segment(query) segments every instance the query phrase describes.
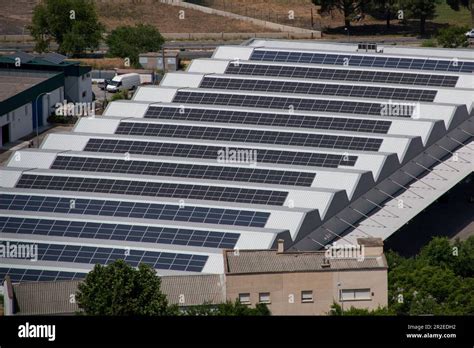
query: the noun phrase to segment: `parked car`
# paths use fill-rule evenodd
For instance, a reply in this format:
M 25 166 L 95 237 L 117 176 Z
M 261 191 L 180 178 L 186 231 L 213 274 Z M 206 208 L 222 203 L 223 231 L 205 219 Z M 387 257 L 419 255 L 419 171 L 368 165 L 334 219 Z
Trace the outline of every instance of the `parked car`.
M 109 81 L 107 85 L 106 90 L 110 92 L 116 92 L 124 90 L 132 90 L 136 88 L 140 85 L 140 78 L 139 74 L 135 73 L 130 73 L 128 74 L 118 75 L 114 77 L 111 81 Z
M 471 30 L 465 33 L 465 35 L 469 38 L 474 38 L 474 29 L 471 29 Z
M 105 80 L 98 82 L 98 86 L 101 90 L 105 90 L 107 86 L 110 82 L 112 80 L 107 79 L 103 79 Z

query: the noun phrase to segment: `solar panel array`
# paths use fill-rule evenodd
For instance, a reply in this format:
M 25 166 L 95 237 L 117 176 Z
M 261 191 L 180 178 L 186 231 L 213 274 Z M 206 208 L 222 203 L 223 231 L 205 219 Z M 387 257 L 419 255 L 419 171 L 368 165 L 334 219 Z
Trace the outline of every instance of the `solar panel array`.
M 217 123 L 249 124 L 282 127 L 322 129 L 374 133 L 386 134 L 391 126 L 392 121 L 353 118 L 317 116 L 308 116 L 291 114 L 277 113 L 246 112 L 233 110 L 211 109 L 201 109 L 186 107 L 181 108 L 157 106 L 150 106 L 145 114 L 145 118 L 194 121 Z
M 37 212 L 46 212 L 62 214 L 70 214 L 89 215 L 162 220 L 186 222 L 237 226 L 256 227 L 264 227 L 270 215 L 268 212 L 201 207 L 185 205 L 185 206 L 166 204 L 143 203 L 130 201 L 119 201 L 92 199 L 81 199 L 73 197 L 55 197 L 24 195 L 0 194 L 0 209 Z
M 165 156 L 176 157 L 204 159 L 216 159 L 216 154 L 220 151 L 225 151 L 226 148 L 215 146 L 206 145 L 186 144 L 123 140 L 109 139 L 91 138 L 83 150 L 93 152 L 115 153 Z M 353 155 L 343 155 L 323 153 L 299 152 L 258 149 L 250 149 L 250 151 L 257 151 L 258 162 L 269 163 L 336 168 L 340 166 L 354 166 L 358 157 Z M 231 147 L 226 150 L 238 150 L 239 149 Z
M 437 59 L 388 57 L 367 55 L 344 54 L 322 53 L 314 53 L 294 51 L 255 49 L 251 55 L 250 60 L 259 61 L 284 62 L 307 63 L 328 65 L 357 66 L 398 69 L 419 70 L 442 71 L 470 73 L 474 72 L 474 62 L 469 61 Z
M 247 203 L 269 205 L 283 205 L 289 192 L 266 190 L 236 188 L 232 187 L 166 183 L 159 182 L 139 181 L 92 178 L 65 176 L 23 174 L 15 187 L 22 188 L 49 190 L 90 192 L 113 194 L 119 194 L 156 197 L 169 197 L 186 199 L 207 200 L 225 202 L 230 202 Z
M 353 70 L 336 69 L 317 67 L 255 64 L 238 62 L 233 62 L 228 65 L 225 74 L 259 76 L 268 76 L 298 78 L 302 78 L 320 80 L 330 80 L 360 82 L 367 82 L 397 84 L 420 86 L 447 87 L 455 87 L 458 81 L 458 76 L 450 75 L 438 75 L 389 71 Z
M 133 160 L 122 160 L 92 157 L 62 156 L 58 156 L 50 168 L 54 169 L 97 172 L 106 172 L 176 177 L 216 180 L 236 181 L 283 185 L 310 186 L 315 178 L 315 173 L 290 171 L 272 170 L 254 168 L 230 167 L 160 162 L 143 161 Z
M 322 112 L 355 114 L 380 116 L 383 112 L 383 106 L 379 103 L 321 99 L 315 98 L 294 98 L 279 96 L 264 96 L 252 94 L 243 94 L 211 93 L 187 91 L 178 90 L 172 102 L 180 104 L 186 103 L 191 104 L 206 104 L 228 106 L 251 107 L 273 109 L 288 110 L 289 114 L 293 110 Z M 412 112 L 404 112 L 396 117 L 411 117 L 413 110 L 409 110 Z
M 3 242 L 25 240 L 39 245 L 39 262 L 30 265 L 10 259 L 0 269 L 0 280 L 8 273 L 14 281 L 81 279 L 93 264 L 107 264 L 121 258 L 134 267 L 142 262 L 172 275 L 187 272 L 218 272 L 223 266 L 217 261 L 222 249 L 247 247 L 272 248 L 278 238 L 294 238 L 292 246 L 298 248 L 319 225 L 311 226 L 343 215 L 358 194 L 367 191 L 372 180 L 400 169 L 400 162 L 416 151 L 418 140 L 411 143 L 403 130 L 429 121 L 411 120 L 417 103 L 429 104 L 443 97 L 439 87 L 450 88 L 466 84 L 460 73 L 473 73 L 474 62 L 448 59 L 387 57 L 382 54 L 324 53 L 317 50 L 261 48 L 253 48 L 251 57 L 242 61 L 230 56 L 247 50 L 231 50 L 221 55 L 231 60 L 223 72 L 223 63 L 208 67 L 197 64 L 191 65 L 200 75 L 170 75 L 161 82 L 171 91 L 155 99 L 151 93 L 165 90 L 143 87 L 137 91 L 136 100 L 143 100 L 136 109 L 132 99 L 115 115 L 113 106 L 107 110 L 105 119 L 81 120 L 74 140 L 64 139 L 64 135 L 52 134 L 44 143 L 49 153 L 36 157 L 31 149 L 18 171 L 19 180 L 0 193 L 0 231 Z M 385 115 L 386 107 L 393 100 L 404 106 L 399 114 Z M 406 149 L 397 149 L 392 141 L 401 137 L 407 140 Z M 144 113 L 144 102 L 149 97 L 162 102 L 150 105 Z M 240 153 L 255 153 L 255 158 L 243 162 Z M 203 75 L 198 88 L 188 88 L 195 79 Z M 51 55 L 51 62 L 60 62 L 62 56 Z M 339 221 L 330 228 L 342 233 Z M 111 117 L 121 117 L 116 128 Z
M 295 133 L 275 131 L 263 131 L 247 129 L 241 129 L 210 127 L 190 126 L 166 124 L 147 123 L 135 122 L 121 122 L 117 128 L 115 134 L 151 136 L 191 139 L 200 139 L 233 142 L 253 143 L 283 145 L 338 149 L 346 149 L 368 151 L 378 151 L 382 143 L 383 139 L 347 136 L 305 133 Z
M 105 265 L 113 262 L 117 260 L 123 260 L 135 267 L 142 263 L 147 264 L 156 269 L 174 270 L 185 271 L 198 272 L 202 271 L 208 256 L 187 254 L 168 253 L 129 249 L 130 248 L 107 248 L 86 246 L 74 245 L 48 244 L 44 243 L 35 243 L 38 248 L 38 261 L 68 262 L 90 264 L 100 264 Z M 6 241 L 5 240 L 0 243 L 6 245 L 7 242 L 11 245 L 28 243 Z
M 13 283 L 22 282 L 50 281 L 68 280 L 77 279 L 84 279 L 87 273 L 79 272 L 73 272 L 57 271 L 38 269 L 14 268 L 10 268 L 2 267 L 0 270 L 0 279 L 3 280 L 8 275 Z
M 278 81 L 254 79 L 224 78 L 223 77 L 204 77 L 199 88 L 226 90 L 261 91 L 275 93 L 308 94 L 306 95 L 323 95 L 359 98 L 369 98 L 389 100 L 400 100 L 415 101 L 432 102 L 436 96 L 437 91 L 433 90 L 383 87 L 377 87 L 358 85 L 333 84 L 304 82 Z
M 216 248 L 233 248 L 241 234 L 235 233 L 215 232 L 211 231 L 149 226 L 106 223 L 44 219 L 36 219 L 5 217 L 0 216 L 0 227 L 3 233 L 28 234 L 77 238 L 85 238 L 111 240 L 117 240 L 137 242 L 157 243 L 179 245 Z

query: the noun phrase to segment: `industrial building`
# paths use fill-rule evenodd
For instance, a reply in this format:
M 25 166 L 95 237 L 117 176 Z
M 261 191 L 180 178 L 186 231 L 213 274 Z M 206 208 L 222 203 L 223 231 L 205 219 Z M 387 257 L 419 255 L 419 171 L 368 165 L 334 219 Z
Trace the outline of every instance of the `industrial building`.
M 161 290 L 166 296 L 169 304 L 177 305 L 180 310 L 185 311 L 194 306 L 205 305 L 214 306 L 228 301 L 233 302 L 237 300 L 244 305 L 253 306 L 264 303 L 274 315 L 324 315 L 329 313 L 334 302 L 338 302 L 344 308 L 361 308 L 373 310 L 387 305 L 387 262 L 383 253 L 383 244 L 380 239 L 365 238 L 357 240 L 364 248 L 364 259 L 336 259 L 327 256 L 325 251 L 298 252 L 285 252 L 283 239 L 279 241 L 277 250 L 223 250 L 225 274 L 170 275 L 161 277 Z M 14 282 L 7 276 L 4 283 L 4 306 L 6 315 L 71 315 L 81 310 L 76 300 L 76 294 L 81 280 L 68 280 L 33 282 Z
M 80 279 L 97 263 L 106 264 L 122 258 L 133 265 L 144 262 L 154 267 L 161 276 L 225 273 L 223 250 L 277 250 L 277 240 L 283 240 L 288 252 L 321 250 L 335 242 L 356 245 L 359 238 L 379 238 L 385 240 L 473 171 L 474 97 L 474 59 L 472 51 L 329 43 L 254 39 L 240 46 L 220 46 L 211 59 L 195 59 L 185 72 L 168 73 L 159 86 L 140 86 L 131 100 L 111 102 L 101 117 L 81 118 L 71 132 L 49 134 L 39 148 L 16 151 L 0 172 L 0 229 L 3 242 L 38 245 L 38 261 L 11 258 L 2 260 L 0 279 L 9 274 L 13 282 L 44 280 Z
M 64 101 L 78 103 L 92 103 L 92 94 L 90 73 L 91 67 L 81 66 L 78 62 L 66 61 L 66 57 L 55 53 L 48 53 L 42 56 L 35 56 L 22 52 L 17 53 L 0 57 L 0 125 L 1 129 L 0 140 L 0 146 L 19 139 L 30 134 L 38 127 L 39 129 L 48 124 L 47 118 L 55 111 L 55 105 Z

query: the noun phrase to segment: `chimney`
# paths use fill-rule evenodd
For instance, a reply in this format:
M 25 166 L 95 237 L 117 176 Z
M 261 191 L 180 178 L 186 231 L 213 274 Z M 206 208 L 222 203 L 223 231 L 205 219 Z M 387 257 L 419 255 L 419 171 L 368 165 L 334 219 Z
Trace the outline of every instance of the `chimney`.
M 357 239 L 357 243 L 362 246 L 364 246 L 364 252 L 365 256 L 381 256 L 383 253 L 383 242 L 381 238 L 375 238 L 371 237 L 373 238 L 359 238 Z
M 282 239 L 278 239 L 278 247 L 277 252 L 278 254 L 283 253 L 284 253 L 284 240 Z

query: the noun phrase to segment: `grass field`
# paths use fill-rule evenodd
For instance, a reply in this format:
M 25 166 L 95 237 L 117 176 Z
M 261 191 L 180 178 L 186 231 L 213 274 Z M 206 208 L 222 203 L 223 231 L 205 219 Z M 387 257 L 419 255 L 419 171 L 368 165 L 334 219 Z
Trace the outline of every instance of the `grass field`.
M 443 2 L 437 6 L 437 15 L 433 22 L 438 23 L 446 23 L 451 25 L 466 26 L 470 28 L 473 27 L 473 23 L 471 21 L 471 15 L 468 9 L 464 8 L 461 8 L 460 11 L 454 11 L 448 6 L 446 2 Z

